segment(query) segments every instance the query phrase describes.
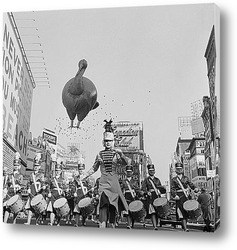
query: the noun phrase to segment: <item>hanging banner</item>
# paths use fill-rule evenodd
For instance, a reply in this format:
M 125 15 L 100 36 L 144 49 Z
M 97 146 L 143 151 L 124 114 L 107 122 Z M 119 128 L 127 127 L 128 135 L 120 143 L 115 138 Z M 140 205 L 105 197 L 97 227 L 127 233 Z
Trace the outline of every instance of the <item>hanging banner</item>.
M 12 145 L 14 149 L 20 153 L 22 159 L 26 164 L 28 139 L 29 134 L 31 111 L 33 91 L 33 85 L 24 59 L 14 30 L 9 15 L 4 12 L 3 19 L 3 56 L 2 60 L 3 70 L 3 83 L 2 87 L 3 93 L 3 130 L 4 136 L 10 145 Z

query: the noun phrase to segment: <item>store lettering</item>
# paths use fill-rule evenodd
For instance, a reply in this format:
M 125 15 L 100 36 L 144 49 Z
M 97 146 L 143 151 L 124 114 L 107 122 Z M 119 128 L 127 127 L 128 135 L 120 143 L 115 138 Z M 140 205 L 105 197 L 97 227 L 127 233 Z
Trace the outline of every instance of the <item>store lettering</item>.
M 18 131 L 18 125 L 16 125 L 15 134 L 15 145 L 25 156 L 27 152 L 27 139 L 23 132 L 21 131 L 23 130 Z

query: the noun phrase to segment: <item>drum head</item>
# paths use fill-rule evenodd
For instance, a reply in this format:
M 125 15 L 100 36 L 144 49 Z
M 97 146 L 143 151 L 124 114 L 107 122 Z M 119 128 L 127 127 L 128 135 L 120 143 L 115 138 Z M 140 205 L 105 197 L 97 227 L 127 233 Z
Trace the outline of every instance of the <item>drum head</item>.
M 65 198 L 60 198 L 56 200 L 53 205 L 55 209 L 56 208 L 59 208 L 63 206 L 67 201 L 67 199 Z
M 91 202 L 91 198 L 87 197 L 88 198 L 83 198 L 83 199 L 79 201 L 78 206 L 80 208 L 88 206 Z
M 12 197 L 7 201 L 7 205 L 9 206 L 13 204 L 19 199 L 19 195 L 15 195 Z
M 159 197 L 161 198 L 156 198 L 153 203 L 153 205 L 157 207 L 161 206 L 165 206 L 163 205 L 167 204 L 167 199 L 163 197 Z
M 129 205 L 129 209 L 131 212 L 135 212 L 141 210 L 143 207 L 143 203 L 139 200 L 134 200 L 136 201 L 132 201 Z
M 43 198 L 44 197 L 40 194 L 37 195 L 32 199 L 31 204 L 33 206 L 39 203 Z
M 200 204 L 195 200 L 188 200 L 184 202 L 183 207 L 186 211 L 190 211 L 195 210 L 198 208 L 198 204 Z

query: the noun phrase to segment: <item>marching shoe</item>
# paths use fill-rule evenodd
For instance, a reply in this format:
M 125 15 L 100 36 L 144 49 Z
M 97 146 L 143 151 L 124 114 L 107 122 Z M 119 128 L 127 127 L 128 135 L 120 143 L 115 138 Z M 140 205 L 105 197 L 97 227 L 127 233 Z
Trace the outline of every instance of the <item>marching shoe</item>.
M 99 228 L 106 228 L 106 224 L 107 223 L 103 222 L 99 224 Z
M 128 225 L 127 224 L 127 229 L 132 229 L 132 227 Z
M 23 224 L 25 225 L 29 225 L 31 224 L 27 222 L 25 223 Z
M 154 230 L 158 230 L 158 227 L 154 227 L 153 231 Z

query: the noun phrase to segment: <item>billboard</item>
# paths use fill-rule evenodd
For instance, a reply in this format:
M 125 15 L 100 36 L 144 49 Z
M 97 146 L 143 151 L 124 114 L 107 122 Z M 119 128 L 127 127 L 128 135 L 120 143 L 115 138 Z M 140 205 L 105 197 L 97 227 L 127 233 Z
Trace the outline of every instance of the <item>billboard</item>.
M 55 132 L 52 131 L 47 129 L 43 129 L 42 134 L 42 138 L 47 141 L 49 146 L 49 150 L 51 154 L 52 159 L 56 160 L 57 156 L 57 147 L 58 137 L 55 133 Z
M 31 112 L 32 101 L 34 84 L 33 84 L 20 47 L 9 16 L 6 12 L 3 16 L 3 58 L 2 62 L 3 70 L 3 83 L 2 87 L 3 91 L 3 130 L 4 136 L 9 144 L 20 153 L 21 158 L 26 164 L 27 153 L 27 149 L 29 132 Z
M 143 126 L 142 122 L 114 122 L 113 125 L 114 125 L 115 143 L 115 147 L 120 149 L 124 151 L 137 150 L 144 150 L 143 135 Z

